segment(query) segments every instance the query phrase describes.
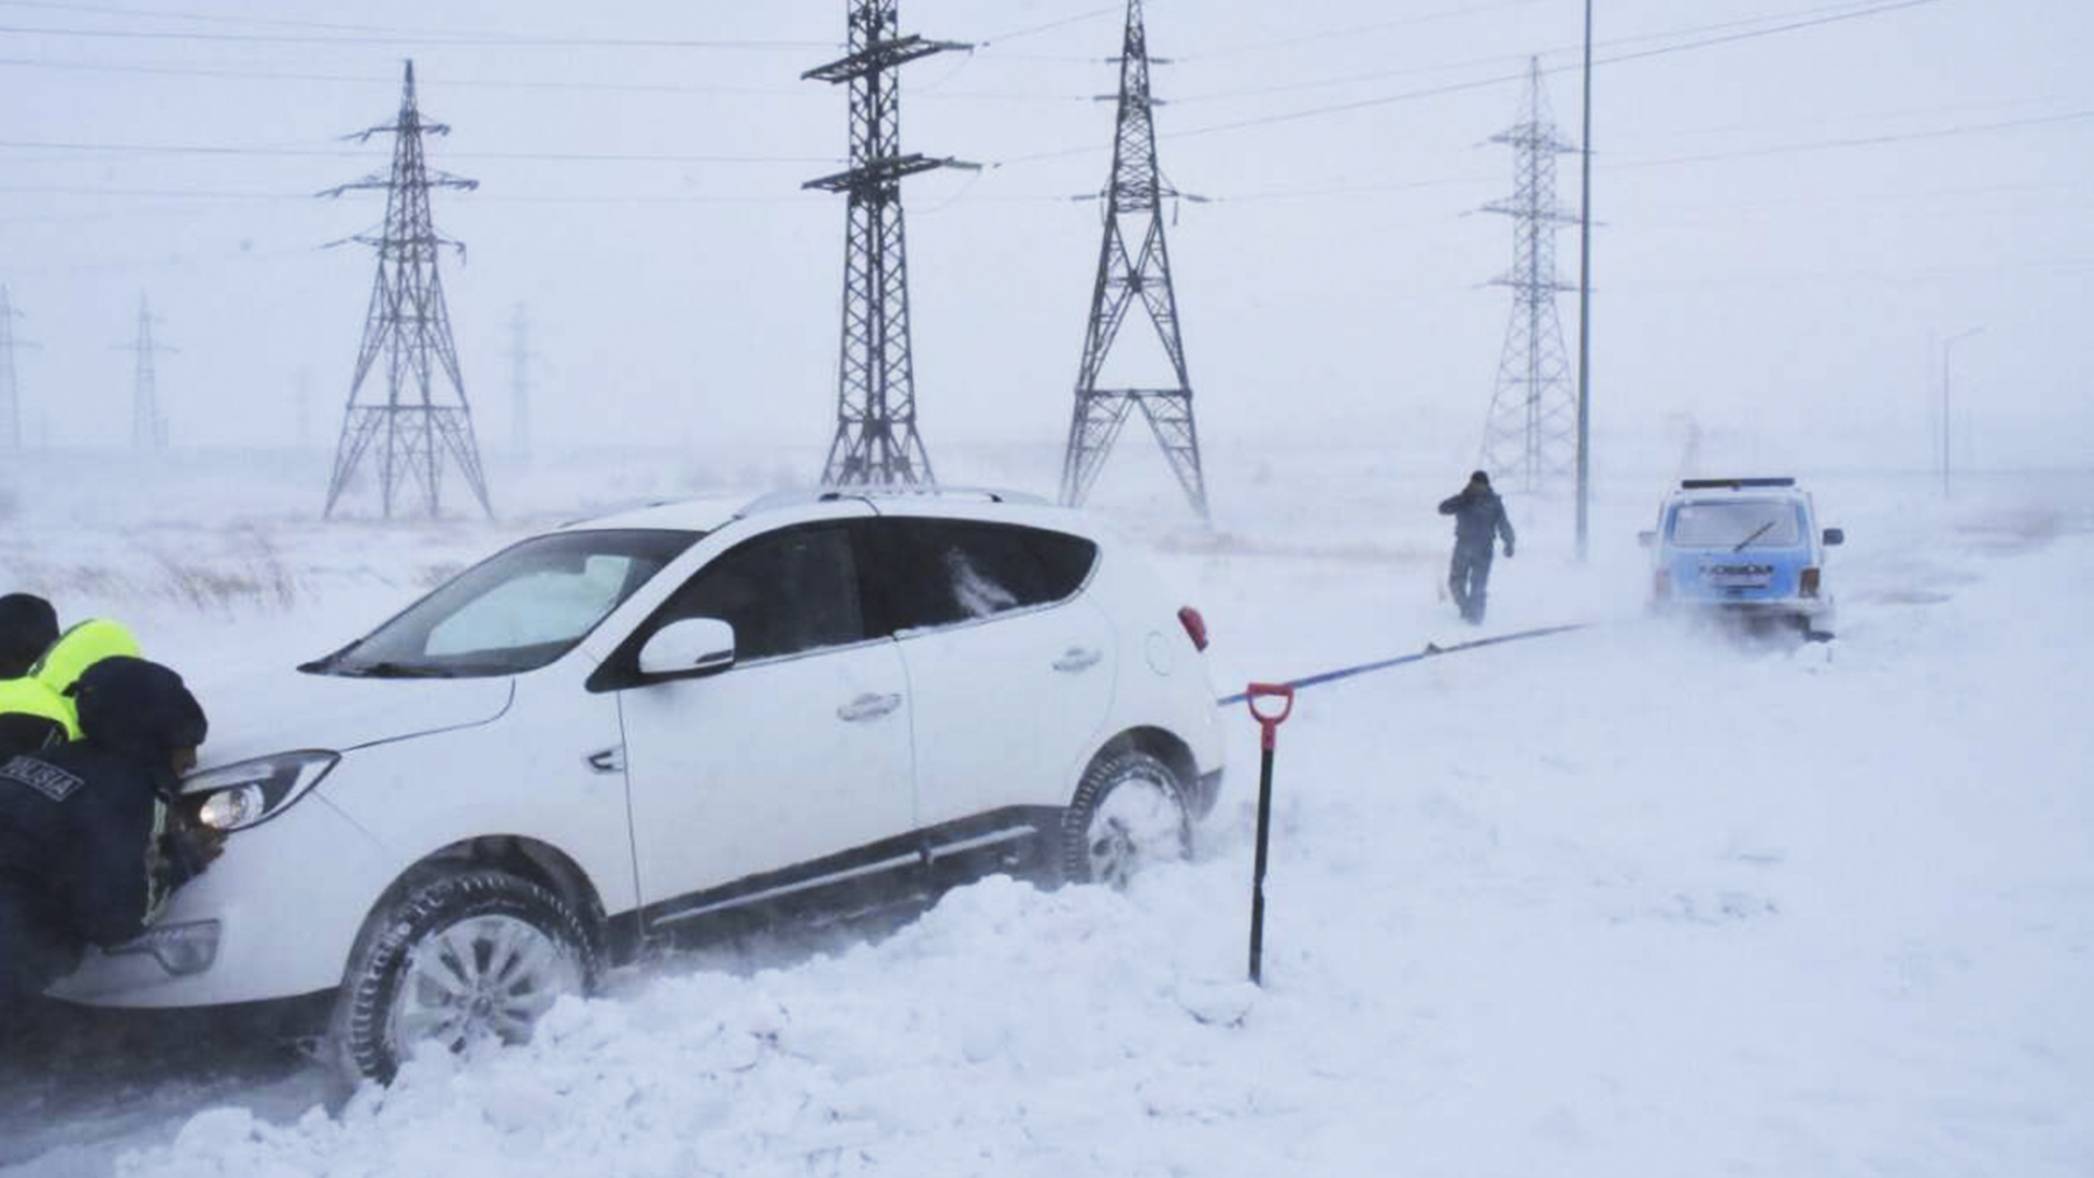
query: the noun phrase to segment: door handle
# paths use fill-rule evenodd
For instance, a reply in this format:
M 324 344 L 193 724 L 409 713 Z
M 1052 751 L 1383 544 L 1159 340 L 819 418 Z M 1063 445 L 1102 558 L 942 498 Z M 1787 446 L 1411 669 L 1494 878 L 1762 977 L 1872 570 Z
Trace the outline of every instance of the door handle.
M 838 719 L 848 722 L 865 722 L 891 714 L 901 706 L 902 698 L 901 694 L 889 694 L 867 693 L 837 708 Z
M 1100 662 L 1104 656 L 1099 650 L 1079 647 L 1071 647 L 1058 659 L 1052 665 L 1055 670 L 1067 673 L 1076 673 L 1086 670 Z
M 590 768 L 596 772 L 606 774 L 623 772 L 626 768 L 625 752 L 623 746 L 614 746 L 589 755 L 585 759 Z

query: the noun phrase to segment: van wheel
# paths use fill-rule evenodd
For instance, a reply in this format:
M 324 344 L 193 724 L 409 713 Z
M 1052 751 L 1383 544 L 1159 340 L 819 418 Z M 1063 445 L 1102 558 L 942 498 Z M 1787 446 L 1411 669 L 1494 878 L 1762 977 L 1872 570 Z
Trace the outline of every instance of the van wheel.
M 583 921 L 571 905 L 543 886 L 497 869 L 438 867 L 410 877 L 401 895 L 372 915 L 354 950 L 333 1017 L 331 1039 L 342 1073 L 353 1083 L 365 1077 L 389 1083 L 403 1058 L 433 1043 L 455 1052 L 476 1040 L 492 1038 L 511 1044 L 527 1041 L 537 1021 L 562 994 L 585 994 L 595 987 L 600 963 Z
M 1063 819 L 1061 875 L 1069 882 L 1103 882 L 1119 889 L 1152 863 L 1181 861 L 1191 854 L 1192 823 L 1184 785 L 1165 762 L 1147 753 L 1129 750 L 1099 757 L 1086 772 Z

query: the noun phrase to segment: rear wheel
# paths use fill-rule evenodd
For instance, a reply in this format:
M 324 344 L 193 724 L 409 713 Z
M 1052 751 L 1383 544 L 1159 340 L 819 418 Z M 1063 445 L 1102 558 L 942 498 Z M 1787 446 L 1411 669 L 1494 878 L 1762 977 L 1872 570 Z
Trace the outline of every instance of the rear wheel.
M 1121 887 L 1155 863 L 1181 861 L 1190 855 L 1192 824 L 1186 786 L 1164 761 L 1145 752 L 1128 750 L 1099 757 L 1086 772 L 1062 821 L 1062 878 L 1072 882 L 1099 882 Z
M 570 904 L 545 887 L 498 869 L 436 867 L 412 879 L 399 897 L 372 916 L 354 951 L 333 1019 L 333 1046 L 346 1076 L 390 1082 L 400 1063 L 417 1049 L 461 1050 L 475 1040 L 527 1041 L 536 1023 L 562 994 L 585 994 L 595 985 L 599 965 L 583 920 Z

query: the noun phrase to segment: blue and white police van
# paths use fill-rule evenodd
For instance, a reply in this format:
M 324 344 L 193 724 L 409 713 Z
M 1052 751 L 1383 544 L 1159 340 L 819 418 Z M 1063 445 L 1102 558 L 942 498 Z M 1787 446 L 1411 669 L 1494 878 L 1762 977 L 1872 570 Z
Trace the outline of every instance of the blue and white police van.
M 1653 551 L 1652 606 L 1706 610 L 1749 619 L 1785 620 L 1812 636 L 1827 636 L 1834 616 L 1834 598 L 1824 575 L 1825 550 L 1845 542 L 1841 528 L 1819 529 L 1812 497 L 1791 478 L 1686 479 L 1662 503 L 1655 530 L 1639 533 L 1639 541 Z

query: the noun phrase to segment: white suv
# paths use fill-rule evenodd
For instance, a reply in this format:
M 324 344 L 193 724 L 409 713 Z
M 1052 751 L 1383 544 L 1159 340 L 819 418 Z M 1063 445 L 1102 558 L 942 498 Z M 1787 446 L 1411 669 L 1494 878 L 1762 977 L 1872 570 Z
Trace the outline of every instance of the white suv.
M 92 1004 L 153 1007 L 223 1004 L 335 991 L 332 1037 L 347 1068 L 382 1080 L 418 1042 L 458 1044 L 479 1033 L 519 1039 L 561 992 L 588 990 L 604 966 L 713 917 L 895 885 L 918 889 L 993 870 L 1118 882 L 1150 858 L 1180 856 L 1220 785 L 1221 747 L 1200 615 L 1166 596 L 1136 551 L 1080 513 L 992 492 L 889 495 L 827 492 L 769 497 L 735 511 L 683 503 L 575 525 L 519 542 L 464 572 L 364 638 L 240 700 L 220 698 L 206 766 L 185 785 L 203 821 L 231 832 L 223 859 L 182 891 L 147 937 L 91 959 L 53 994 Z

